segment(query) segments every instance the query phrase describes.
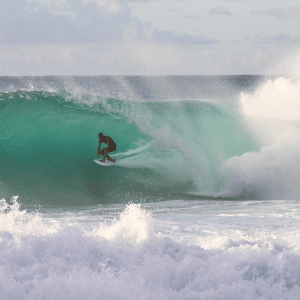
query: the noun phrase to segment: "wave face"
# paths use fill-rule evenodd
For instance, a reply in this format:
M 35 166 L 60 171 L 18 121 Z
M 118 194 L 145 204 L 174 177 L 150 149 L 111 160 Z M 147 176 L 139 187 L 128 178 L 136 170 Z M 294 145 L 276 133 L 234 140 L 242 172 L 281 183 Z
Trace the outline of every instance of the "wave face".
M 186 198 L 193 193 L 206 195 L 219 192 L 224 180 L 219 173 L 220 165 L 231 157 L 239 156 L 246 152 L 257 150 L 257 143 L 249 133 L 233 102 L 225 105 L 218 102 L 199 100 L 195 101 L 187 100 L 147 101 L 125 100 L 102 96 L 95 92 L 73 93 L 67 90 L 61 91 L 48 89 L 38 90 L 33 87 L 22 90 L 15 88 L 11 91 L 5 91 L 0 94 L 1 127 L 0 140 L 1 161 L 0 188 L 2 197 L 8 198 L 19 194 L 23 203 L 29 202 L 37 204 L 75 204 L 114 203 L 132 201 L 155 201 L 167 199 Z M 117 144 L 117 151 L 111 155 L 118 159 L 118 165 L 107 168 L 95 164 L 99 131 L 112 137 Z

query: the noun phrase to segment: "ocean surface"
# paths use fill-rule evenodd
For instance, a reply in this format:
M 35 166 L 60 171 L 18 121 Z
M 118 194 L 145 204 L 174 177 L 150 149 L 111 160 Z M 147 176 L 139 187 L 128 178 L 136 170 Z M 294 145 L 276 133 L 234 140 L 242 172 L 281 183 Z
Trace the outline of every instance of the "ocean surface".
M 158 300 L 211 299 L 300 299 L 300 78 L 285 76 L 112 76 L 90 77 L 0 77 L 0 300 L 41 299 L 154 299 Z M 99 131 L 112 137 L 118 146 L 111 156 L 117 160 L 115 166 L 105 167 L 96 164 Z

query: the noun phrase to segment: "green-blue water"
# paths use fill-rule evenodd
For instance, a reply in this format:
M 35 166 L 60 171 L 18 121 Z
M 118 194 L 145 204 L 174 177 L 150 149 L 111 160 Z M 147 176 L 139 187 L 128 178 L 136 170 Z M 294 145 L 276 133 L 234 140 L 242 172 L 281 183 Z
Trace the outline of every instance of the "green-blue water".
M 155 201 L 188 197 L 190 192 L 206 195 L 219 191 L 224 179 L 219 174 L 220 164 L 230 157 L 258 149 L 255 140 L 246 129 L 235 104 L 225 105 L 207 101 L 137 101 L 106 98 L 89 94 L 74 95 L 68 92 L 20 91 L 0 93 L 1 130 L 0 135 L 1 170 L 0 185 L 1 195 L 8 198 L 19 194 L 23 203 L 48 204 L 77 204 L 114 203 L 132 201 Z M 93 162 L 96 157 L 99 131 L 112 137 L 117 144 L 117 150 L 111 156 L 118 158 L 122 165 L 108 168 L 101 167 Z M 128 156 L 132 150 L 137 153 Z

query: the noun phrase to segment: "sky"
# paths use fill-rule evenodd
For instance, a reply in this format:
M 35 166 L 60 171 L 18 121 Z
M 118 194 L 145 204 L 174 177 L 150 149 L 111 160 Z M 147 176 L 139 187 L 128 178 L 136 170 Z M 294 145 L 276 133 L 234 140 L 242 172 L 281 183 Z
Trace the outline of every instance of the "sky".
M 214 75 L 300 73 L 300 0 L 143 0 L 0 0 L 0 76 L 89 75 Z

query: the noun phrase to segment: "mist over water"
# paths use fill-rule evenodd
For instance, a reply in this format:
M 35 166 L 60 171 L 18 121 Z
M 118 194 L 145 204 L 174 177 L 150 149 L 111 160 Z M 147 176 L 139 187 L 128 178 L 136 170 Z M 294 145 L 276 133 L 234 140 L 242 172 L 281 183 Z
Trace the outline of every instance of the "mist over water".
M 300 139 L 300 81 L 293 79 L 281 77 L 273 80 L 267 80 L 254 93 L 242 93 L 240 99 L 241 111 L 247 124 L 254 134 L 262 144 L 260 151 L 251 153 L 245 153 L 241 156 L 232 158 L 226 161 L 223 165 L 223 169 L 228 179 L 229 185 L 227 191 L 223 195 L 239 196 L 244 194 L 254 196 L 255 199 L 299 199 L 300 191 L 299 187 Z

